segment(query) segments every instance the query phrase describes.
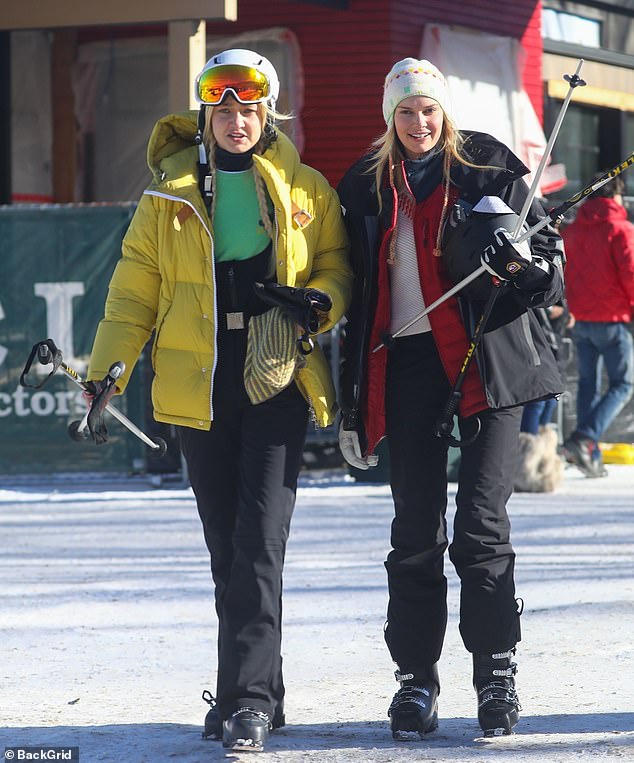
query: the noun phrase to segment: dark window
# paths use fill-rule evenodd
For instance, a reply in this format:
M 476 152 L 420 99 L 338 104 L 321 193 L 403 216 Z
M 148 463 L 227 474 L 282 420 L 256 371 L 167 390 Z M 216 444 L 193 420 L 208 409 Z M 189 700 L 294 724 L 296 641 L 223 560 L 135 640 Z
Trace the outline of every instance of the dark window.
M 634 144 L 634 115 L 628 115 L 624 121 L 621 117 L 622 113 L 617 110 L 570 103 L 552 152 L 552 162 L 563 163 L 566 169 L 567 184 L 549 198 L 561 200 L 568 198 L 589 184 L 598 171 L 608 169 L 620 163 L 628 155 L 622 156 L 623 145 L 629 152 Z M 561 101 L 547 98 L 545 118 L 545 132 L 549 136 L 561 106 Z M 630 188 L 634 188 L 634 183 L 630 178 Z M 622 176 L 627 183 L 627 172 Z

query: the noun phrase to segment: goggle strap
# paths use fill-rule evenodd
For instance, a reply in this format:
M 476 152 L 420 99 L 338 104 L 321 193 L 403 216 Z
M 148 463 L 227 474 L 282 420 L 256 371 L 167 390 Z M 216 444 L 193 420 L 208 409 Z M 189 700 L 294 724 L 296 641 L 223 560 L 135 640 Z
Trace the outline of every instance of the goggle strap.
M 204 130 L 205 122 L 205 108 L 202 104 L 198 111 L 197 126 L 198 130 L 197 137 L 202 140 L 202 135 Z
M 210 206 L 212 193 L 212 178 L 209 172 L 209 163 L 206 150 L 202 138 L 202 132 L 204 128 L 204 107 L 200 109 L 198 117 L 198 130 L 195 139 L 198 149 L 198 164 L 199 190 L 208 208 Z

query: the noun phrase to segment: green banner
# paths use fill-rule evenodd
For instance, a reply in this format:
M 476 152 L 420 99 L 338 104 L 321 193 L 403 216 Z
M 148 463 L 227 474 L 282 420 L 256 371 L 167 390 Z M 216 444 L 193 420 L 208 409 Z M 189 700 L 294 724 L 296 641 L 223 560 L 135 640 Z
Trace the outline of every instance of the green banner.
M 107 444 L 98 447 L 91 441 L 76 443 L 67 434 L 68 424 L 82 418 L 86 411 L 81 389 L 59 371 L 38 390 L 20 386 L 19 379 L 33 345 L 50 337 L 63 353 L 64 362 L 83 377 L 97 325 L 102 316 L 109 280 L 120 253 L 120 245 L 135 208 L 134 204 L 114 205 L 55 205 L 36 207 L 0 206 L 0 474 L 85 471 L 128 471 L 141 468 L 145 447 L 113 418 L 106 414 L 110 437 Z M 140 378 L 144 368 L 139 363 L 125 395 L 114 402 L 142 429 L 144 416 Z M 29 378 L 34 385 L 40 383 L 51 369 L 34 361 Z

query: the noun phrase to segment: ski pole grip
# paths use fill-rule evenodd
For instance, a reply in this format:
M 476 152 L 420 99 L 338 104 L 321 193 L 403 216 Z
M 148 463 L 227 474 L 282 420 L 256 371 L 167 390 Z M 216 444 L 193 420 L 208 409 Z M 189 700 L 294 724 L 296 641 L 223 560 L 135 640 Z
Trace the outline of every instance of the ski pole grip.
M 451 394 L 442 416 L 436 423 L 435 433 L 437 437 L 446 437 L 450 447 L 466 447 L 474 442 L 480 433 L 481 427 L 481 423 L 479 418 L 475 418 L 476 426 L 475 432 L 470 436 L 462 440 L 453 436 L 453 418 L 457 411 L 462 394 L 459 390 L 454 390 Z
M 52 362 L 53 358 L 53 353 L 47 342 L 39 343 L 37 350 L 37 354 L 38 362 L 43 365 L 46 365 Z
M 435 433 L 437 437 L 446 437 L 452 440 L 453 420 L 463 394 L 458 390 L 453 390 L 448 400 L 442 415 L 436 422 Z
M 50 339 L 34 344 L 21 374 L 19 382 L 21 386 L 34 389 L 40 389 L 58 369 L 62 362 L 62 353 L 56 346 L 52 339 Z M 27 377 L 30 371 L 32 364 L 36 357 L 38 361 L 41 365 L 53 364 L 51 372 L 38 384 L 32 384 L 27 381 Z
M 117 361 L 111 365 L 107 375 L 106 379 L 108 383 L 114 383 L 124 372 L 126 367 L 124 361 Z

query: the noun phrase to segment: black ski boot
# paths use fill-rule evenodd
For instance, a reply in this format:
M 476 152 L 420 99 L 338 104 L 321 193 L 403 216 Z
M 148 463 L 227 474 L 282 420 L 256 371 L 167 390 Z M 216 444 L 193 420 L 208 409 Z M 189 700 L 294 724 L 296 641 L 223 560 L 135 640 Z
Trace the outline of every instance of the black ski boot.
M 204 725 L 204 729 L 202 733 L 202 738 L 217 741 L 222 740 L 223 730 L 222 721 L 218 712 L 215 698 L 208 690 L 204 690 L 202 694 L 202 699 L 209 704 L 210 708 L 206 715 Z
M 223 724 L 223 747 L 236 751 L 247 751 L 262 752 L 271 728 L 271 723 L 267 714 L 251 708 L 241 708 L 235 712 Z
M 405 741 L 424 738 L 425 734 L 434 731 L 438 726 L 437 711 L 439 688 L 438 666 L 434 665 L 430 668 L 414 673 L 401 673 L 397 670 L 395 674 L 396 680 L 400 682 L 401 687 L 394 696 L 388 711 L 388 716 L 391 720 L 392 738 L 398 741 Z
M 514 677 L 517 671 L 517 664 L 511 661 L 516 651 L 514 647 L 508 651 L 491 654 L 473 654 L 473 661 L 474 668 L 473 681 L 478 700 L 478 720 L 485 737 L 509 735 L 513 733 L 513 728 L 519 720 L 519 713 L 521 708 L 515 687 L 515 681 Z
M 215 697 L 207 690 L 203 690 L 202 699 L 209 704 L 210 708 L 206 715 L 202 735 L 202 739 L 209 739 L 215 741 L 220 741 L 223 737 L 223 724 L 217 709 Z M 282 706 L 275 709 L 273 718 L 271 731 L 285 726 L 285 717 Z

